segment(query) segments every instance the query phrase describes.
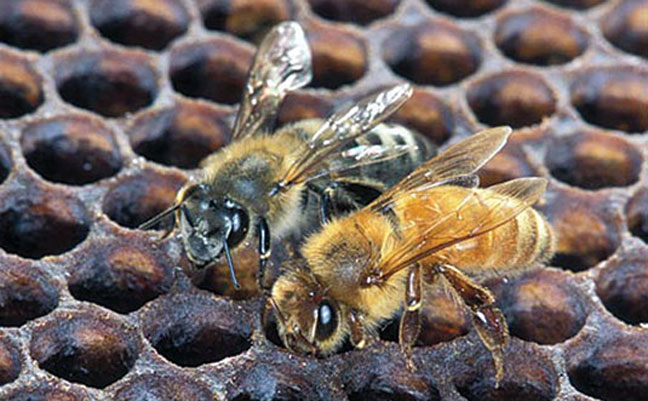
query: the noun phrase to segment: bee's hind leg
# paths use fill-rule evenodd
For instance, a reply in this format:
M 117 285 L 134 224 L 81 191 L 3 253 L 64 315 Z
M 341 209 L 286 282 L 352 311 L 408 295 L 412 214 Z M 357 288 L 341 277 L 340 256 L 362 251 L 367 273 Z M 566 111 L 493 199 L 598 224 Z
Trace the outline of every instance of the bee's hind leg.
M 405 300 L 405 307 L 400 321 L 399 330 L 399 343 L 405 355 L 408 368 L 413 371 L 415 368 L 411 358 L 412 348 L 420 332 L 421 325 L 420 312 L 420 308 L 422 303 L 421 288 L 421 267 L 417 264 L 410 269 L 408 274 L 406 287 Z
M 436 272 L 442 274 L 470 309 L 473 324 L 482 342 L 489 350 L 493 357 L 496 374 L 496 386 L 498 388 L 504 374 L 503 350 L 508 342 L 508 327 L 505 319 L 502 313 L 495 305 L 495 300 L 493 295 L 488 289 L 478 285 L 462 272 L 453 266 L 444 264 L 440 264 L 435 267 Z

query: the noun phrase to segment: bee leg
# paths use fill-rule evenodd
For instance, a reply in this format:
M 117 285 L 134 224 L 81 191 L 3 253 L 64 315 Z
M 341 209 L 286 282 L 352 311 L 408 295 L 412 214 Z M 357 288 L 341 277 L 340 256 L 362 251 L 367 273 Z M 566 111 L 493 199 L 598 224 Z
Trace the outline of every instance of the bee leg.
M 373 342 L 373 339 L 366 329 L 366 324 L 364 316 L 362 313 L 352 308 L 348 313 L 348 319 L 350 330 L 350 340 L 354 348 L 361 349 L 367 345 Z
M 257 275 L 257 282 L 260 289 L 268 296 L 270 289 L 266 287 L 264 281 L 266 264 L 271 254 L 271 247 L 270 230 L 265 218 L 261 217 L 257 225 L 257 235 L 259 240 L 258 247 L 258 251 L 260 256 L 259 263 L 259 269 Z
M 399 333 L 399 343 L 406 358 L 408 369 L 414 371 L 415 369 L 411 359 L 412 348 L 420 332 L 421 323 L 419 311 L 422 303 L 421 288 L 421 267 L 417 264 L 410 269 L 407 279 L 405 298 L 405 309 L 400 320 Z
M 505 319 L 502 313 L 495 305 L 495 299 L 491 292 L 486 288 L 478 285 L 462 272 L 453 266 L 443 264 L 436 266 L 436 271 L 442 274 L 461 297 L 466 305 L 471 309 L 471 315 L 473 324 L 481 340 L 491 353 L 494 361 L 496 374 L 496 386 L 498 388 L 504 374 L 503 350 L 508 342 L 508 327 Z

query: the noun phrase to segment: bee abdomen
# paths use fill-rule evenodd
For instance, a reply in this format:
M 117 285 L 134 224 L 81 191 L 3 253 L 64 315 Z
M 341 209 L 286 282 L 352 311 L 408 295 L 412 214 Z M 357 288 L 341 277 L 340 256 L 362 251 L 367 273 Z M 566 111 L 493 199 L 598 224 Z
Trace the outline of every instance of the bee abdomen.
M 499 246 L 509 247 L 509 251 L 500 252 L 501 259 L 494 263 L 504 267 L 514 267 L 529 266 L 539 262 L 543 262 L 550 258 L 553 251 L 553 246 L 551 229 L 542 215 L 533 209 L 530 208 L 516 216 L 510 223 L 492 232 L 493 237 L 493 242 Z

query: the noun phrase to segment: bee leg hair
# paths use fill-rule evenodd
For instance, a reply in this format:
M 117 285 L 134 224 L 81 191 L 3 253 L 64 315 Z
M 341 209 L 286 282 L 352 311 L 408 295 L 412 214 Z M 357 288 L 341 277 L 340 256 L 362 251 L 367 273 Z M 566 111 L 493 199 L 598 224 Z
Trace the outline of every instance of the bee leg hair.
M 488 289 L 477 284 L 461 271 L 453 266 L 445 264 L 438 264 L 434 269 L 446 279 L 470 309 L 473 324 L 482 342 L 491 353 L 494 361 L 495 369 L 496 389 L 499 385 L 504 376 L 504 365 L 503 350 L 508 342 L 508 326 L 502 313 L 495 305 L 495 298 Z

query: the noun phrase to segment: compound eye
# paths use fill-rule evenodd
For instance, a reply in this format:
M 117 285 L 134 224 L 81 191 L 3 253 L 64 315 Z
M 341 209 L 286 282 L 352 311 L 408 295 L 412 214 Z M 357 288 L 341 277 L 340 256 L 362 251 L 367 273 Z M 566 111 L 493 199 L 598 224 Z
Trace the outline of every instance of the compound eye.
M 249 217 L 246 211 L 232 202 L 227 202 L 226 205 L 231 225 L 231 230 L 228 236 L 227 241 L 230 246 L 234 246 L 240 243 L 245 237 L 249 228 Z
M 318 318 L 316 330 L 316 338 L 321 341 L 326 339 L 331 336 L 337 327 L 338 323 L 337 315 L 335 309 L 329 301 L 325 300 L 326 301 L 321 302 L 318 308 Z

